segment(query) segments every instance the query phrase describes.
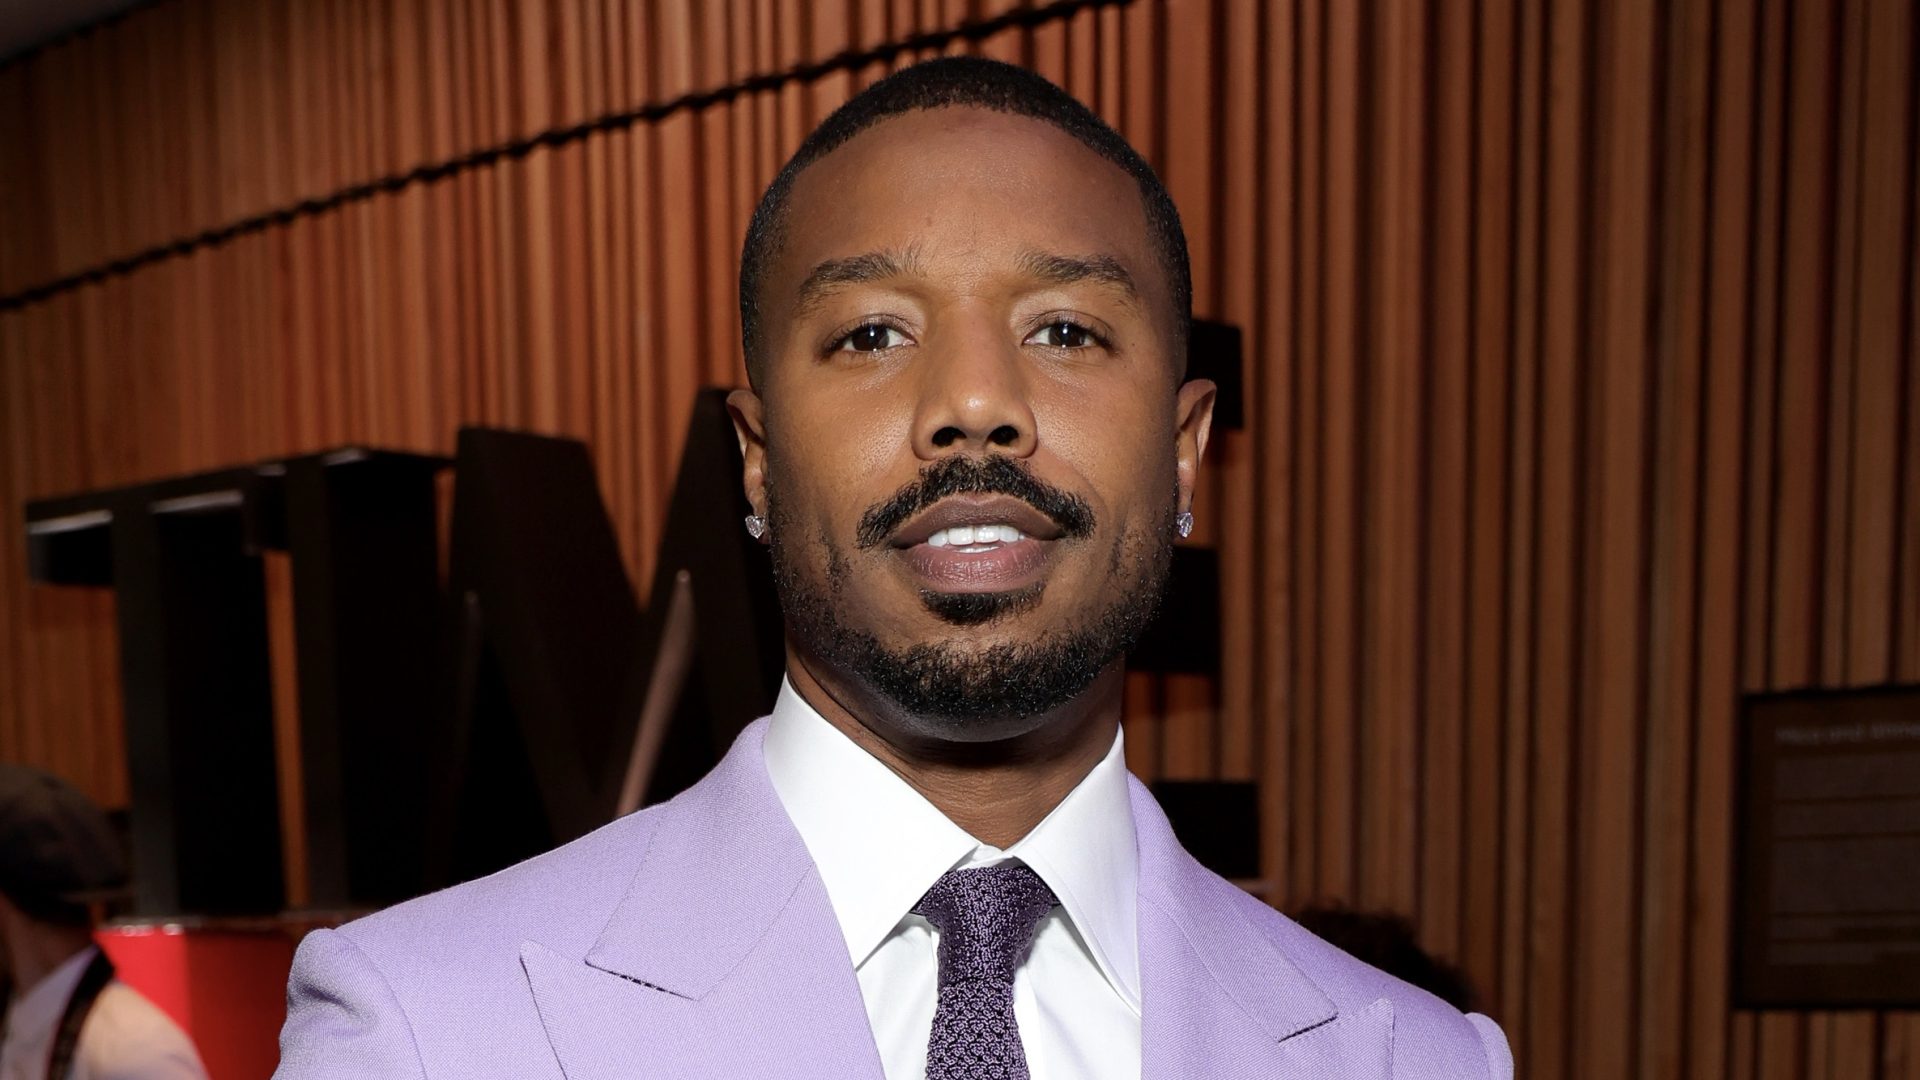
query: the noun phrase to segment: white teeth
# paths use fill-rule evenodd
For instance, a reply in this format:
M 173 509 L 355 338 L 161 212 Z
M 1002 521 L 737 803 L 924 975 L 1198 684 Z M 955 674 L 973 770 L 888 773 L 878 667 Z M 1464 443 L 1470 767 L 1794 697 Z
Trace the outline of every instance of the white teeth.
M 933 534 L 926 542 L 935 548 L 952 547 L 965 548 L 991 544 L 1014 543 L 1026 537 L 1016 527 L 1005 524 L 987 524 L 972 526 L 955 526 Z

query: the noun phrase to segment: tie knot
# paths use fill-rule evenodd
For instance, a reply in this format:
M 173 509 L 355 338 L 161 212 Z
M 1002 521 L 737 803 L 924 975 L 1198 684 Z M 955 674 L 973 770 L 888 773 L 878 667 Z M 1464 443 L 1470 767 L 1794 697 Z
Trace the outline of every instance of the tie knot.
M 1035 871 L 1018 862 L 985 867 L 951 871 L 941 877 L 915 905 L 914 912 L 927 918 L 939 931 L 939 981 L 942 987 L 956 982 L 986 980 L 1010 983 L 1031 942 L 1039 922 L 1058 902 L 1053 893 Z

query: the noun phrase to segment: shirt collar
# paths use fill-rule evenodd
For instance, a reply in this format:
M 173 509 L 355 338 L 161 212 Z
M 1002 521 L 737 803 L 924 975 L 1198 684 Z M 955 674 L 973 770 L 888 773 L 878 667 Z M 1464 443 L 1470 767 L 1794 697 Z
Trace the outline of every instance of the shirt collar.
M 1137 925 L 1138 856 L 1120 734 L 1102 760 L 1035 829 L 1004 852 L 977 840 L 950 820 L 894 772 L 829 723 L 784 680 L 765 738 L 764 751 L 770 781 L 819 871 L 856 968 L 865 962 L 941 875 L 960 864 L 1018 858 L 1034 870 L 1053 891 L 1105 977 L 1135 1011 L 1140 1007 Z

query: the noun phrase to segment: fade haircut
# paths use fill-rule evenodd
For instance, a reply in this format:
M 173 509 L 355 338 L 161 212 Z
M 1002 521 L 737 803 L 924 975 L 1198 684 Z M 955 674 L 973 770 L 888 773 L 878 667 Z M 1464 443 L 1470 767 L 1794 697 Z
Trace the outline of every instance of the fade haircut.
M 910 66 L 877 82 L 843 104 L 814 129 L 768 187 L 749 223 L 741 257 L 739 291 L 744 351 L 751 383 L 761 385 L 767 360 L 759 299 L 768 267 L 784 240 L 784 228 L 794 182 L 807 167 L 878 122 L 904 113 L 948 107 L 972 107 L 1032 118 L 1052 125 L 1124 170 L 1138 184 L 1149 233 L 1165 273 L 1172 308 L 1176 370 L 1184 371 L 1186 343 L 1191 320 L 1191 280 L 1187 246 L 1175 204 L 1151 166 L 1122 137 L 1079 101 L 1040 75 L 1014 65 L 977 57 L 945 57 Z

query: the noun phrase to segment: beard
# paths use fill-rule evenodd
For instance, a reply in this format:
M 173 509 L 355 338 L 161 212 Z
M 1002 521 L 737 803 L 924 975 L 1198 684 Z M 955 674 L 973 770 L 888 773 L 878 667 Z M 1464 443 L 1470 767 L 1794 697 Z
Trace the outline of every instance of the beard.
M 866 629 L 846 589 L 852 570 L 848 553 L 823 534 L 806 537 L 777 497 L 784 485 L 770 484 L 767 493 L 773 575 L 789 631 L 820 659 L 878 693 L 902 711 L 960 742 L 997 739 L 1008 724 L 1060 709 L 1088 690 L 1098 676 L 1134 646 L 1156 613 L 1167 582 L 1173 550 L 1174 485 L 1169 483 L 1170 500 L 1155 520 L 1116 539 L 1104 585 L 1068 623 L 1026 640 L 979 645 L 957 636 L 891 648 Z M 1022 467 L 999 457 L 980 462 L 954 457 L 927 467 L 915 484 L 867 514 L 864 524 L 880 519 L 906 520 L 902 507 L 920 508 L 958 491 L 1005 494 L 1025 500 L 1064 525 L 1064 542 L 1084 543 L 1095 531 L 1085 503 L 1045 486 Z M 1039 605 L 1043 584 L 996 594 L 923 593 L 922 602 L 935 615 L 957 628 L 1006 621 Z M 881 546 L 864 527 L 856 546 L 865 549 Z

